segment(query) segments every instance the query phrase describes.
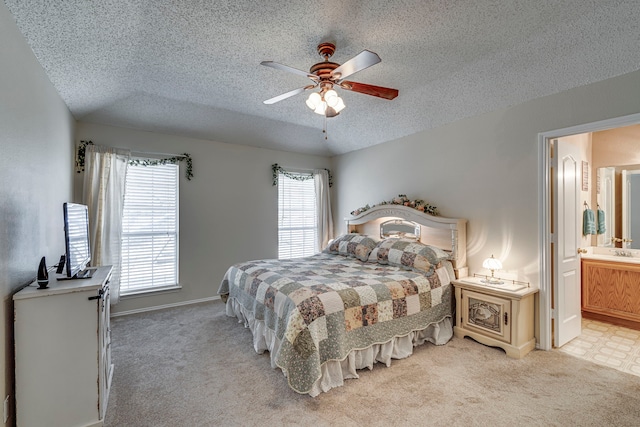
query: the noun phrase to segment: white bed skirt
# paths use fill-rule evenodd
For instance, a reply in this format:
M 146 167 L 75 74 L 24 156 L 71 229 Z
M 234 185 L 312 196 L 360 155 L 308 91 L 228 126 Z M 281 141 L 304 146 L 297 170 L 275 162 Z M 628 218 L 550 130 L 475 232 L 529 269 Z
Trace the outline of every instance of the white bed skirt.
M 391 359 L 400 359 L 408 357 L 413 353 L 413 347 L 423 344 L 428 341 L 436 345 L 442 345 L 448 342 L 453 336 L 453 330 L 451 318 L 447 317 L 441 321 L 430 325 L 424 329 L 411 332 L 407 335 L 393 338 L 388 342 L 380 344 L 374 344 L 364 349 L 359 349 L 351 351 L 344 360 L 334 360 L 325 362 L 321 367 L 322 375 L 315 382 L 308 394 L 313 397 L 328 391 L 332 388 L 344 385 L 344 380 L 359 378 L 357 370 L 367 368 L 372 369 L 376 362 L 384 363 L 388 368 L 391 364 Z M 256 320 L 253 314 L 244 309 L 234 298 L 229 298 L 226 304 L 226 314 L 231 317 L 235 317 L 252 331 L 254 348 L 257 353 L 262 354 L 265 350 L 269 351 L 272 368 L 276 368 L 275 357 L 280 347 L 281 342 L 273 331 L 266 327 L 264 321 Z

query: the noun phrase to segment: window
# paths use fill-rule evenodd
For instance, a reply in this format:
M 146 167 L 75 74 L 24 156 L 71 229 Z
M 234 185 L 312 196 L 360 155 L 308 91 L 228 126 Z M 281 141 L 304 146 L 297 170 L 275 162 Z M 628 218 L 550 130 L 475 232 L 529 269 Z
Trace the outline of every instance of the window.
M 174 164 L 152 166 L 130 165 L 126 176 L 125 196 L 123 217 L 121 291 L 122 295 L 178 287 L 178 165 Z
M 279 171 L 278 178 L 278 258 L 293 258 L 313 255 L 316 251 L 317 227 L 317 222 L 315 210 L 315 188 L 314 179 L 308 174 L 297 174 L 289 172 L 285 174 Z M 307 178 L 303 180 L 295 177 Z

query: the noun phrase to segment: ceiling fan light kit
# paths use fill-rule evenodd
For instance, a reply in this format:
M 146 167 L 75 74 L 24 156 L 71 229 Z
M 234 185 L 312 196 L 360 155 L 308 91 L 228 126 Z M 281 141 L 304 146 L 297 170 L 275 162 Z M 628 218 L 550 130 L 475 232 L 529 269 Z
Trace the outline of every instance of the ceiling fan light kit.
M 320 92 L 312 92 L 306 101 L 306 105 L 316 113 L 328 118 L 337 116 L 345 107 L 345 103 L 335 90 L 334 86 L 342 89 L 390 100 L 398 96 L 398 90 L 394 89 L 343 80 L 347 77 L 380 62 L 380 57 L 375 53 L 365 49 L 357 55 L 341 65 L 328 60 L 335 53 L 335 44 L 327 42 L 319 44 L 317 48 L 319 54 L 323 57 L 324 61 L 314 64 L 308 73 L 294 68 L 271 61 L 262 61 L 262 65 L 304 76 L 312 80 L 314 84 L 303 87 L 266 100 L 264 104 L 272 104 L 296 95 L 310 89 L 320 87 Z
M 328 117 L 333 117 L 338 114 L 345 108 L 344 101 L 338 95 L 336 91 L 332 89 L 326 90 L 323 89 L 321 92 L 312 92 L 306 102 L 307 106 L 316 113 Z

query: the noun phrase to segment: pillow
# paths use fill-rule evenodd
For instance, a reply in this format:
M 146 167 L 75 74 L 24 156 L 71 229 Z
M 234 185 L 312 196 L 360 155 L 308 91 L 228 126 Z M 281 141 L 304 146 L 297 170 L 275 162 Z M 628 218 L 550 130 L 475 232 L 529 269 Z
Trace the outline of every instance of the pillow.
M 445 286 L 450 284 L 451 282 L 449 273 L 446 267 L 442 266 L 443 267 L 437 267 L 436 270 L 435 270 L 438 276 L 441 286 Z
M 364 262 L 368 260 L 371 252 L 378 242 L 367 236 L 353 233 L 340 236 L 331 242 L 323 252 L 325 253 L 338 254 L 343 256 L 354 257 Z
M 436 267 L 441 261 L 449 259 L 449 254 L 441 249 L 421 243 L 411 239 L 390 238 L 379 242 L 369 255 L 368 262 L 376 262 L 383 265 L 391 265 L 427 272 Z

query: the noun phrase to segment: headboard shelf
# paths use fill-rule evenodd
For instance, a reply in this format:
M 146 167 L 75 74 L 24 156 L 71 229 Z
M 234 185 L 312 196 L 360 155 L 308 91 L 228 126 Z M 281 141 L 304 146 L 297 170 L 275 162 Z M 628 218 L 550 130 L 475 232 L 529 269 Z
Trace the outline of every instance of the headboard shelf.
M 448 218 L 430 215 L 410 207 L 399 205 L 378 205 L 356 216 L 345 218 L 347 232 L 354 232 L 378 237 L 380 224 L 387 220 L 397 218 L 418 223 L 421 227 L 420 242 L 439 247 L 452 253 L 451 259 L 458 278 L 468 276 L 468 270 L 466 262 L 466 219 Z

